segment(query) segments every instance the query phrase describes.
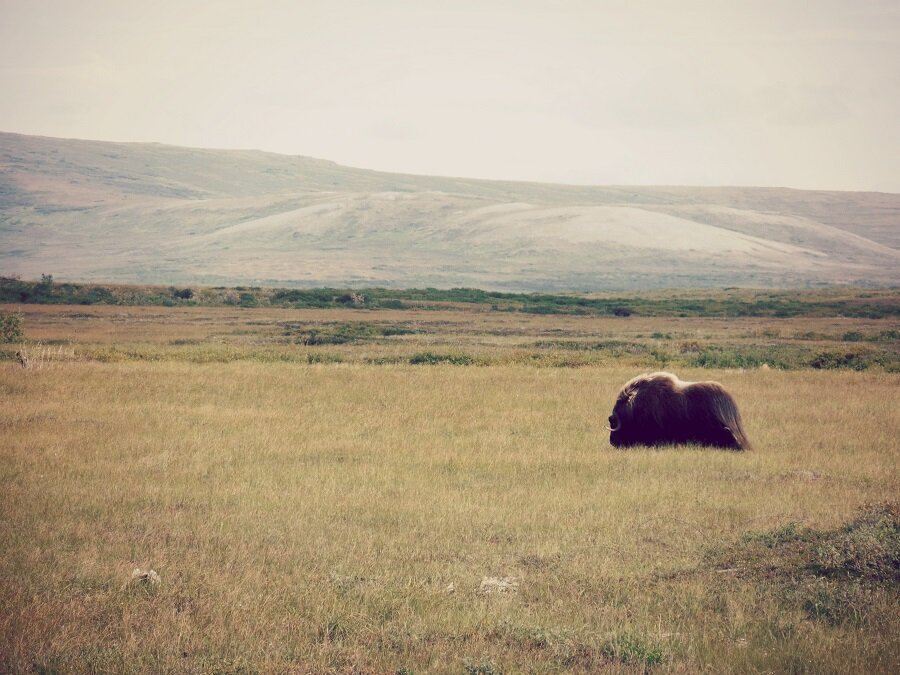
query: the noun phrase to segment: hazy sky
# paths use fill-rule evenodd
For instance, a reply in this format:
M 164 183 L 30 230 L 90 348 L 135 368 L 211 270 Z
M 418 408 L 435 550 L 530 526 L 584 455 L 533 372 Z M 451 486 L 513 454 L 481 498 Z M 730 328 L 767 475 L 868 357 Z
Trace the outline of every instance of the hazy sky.
M 414 173 L 598 184 L 705 184 L 900 191 L 900 3 L 895 0 L 657 0 L 573 1 L 485 0 L 341 1 L 0 0 L 0 131 L 122 141 L 154 141 L 199 147 L 252 148 L 324 158 L 352 166 Z

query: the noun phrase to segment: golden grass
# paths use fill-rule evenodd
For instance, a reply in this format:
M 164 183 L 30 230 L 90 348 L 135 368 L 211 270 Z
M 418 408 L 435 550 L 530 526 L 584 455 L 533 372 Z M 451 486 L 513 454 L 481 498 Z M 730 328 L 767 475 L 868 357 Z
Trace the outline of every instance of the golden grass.
M 747 454 L 695 448 L 616 451 L 602 428 L 619 386 L 636 373 L 632 365 L 542 369 L 500 360 L 488 367 L 292 363 L 254 360 L 201 364 L 170 357 L 183 334 L 152 319 L 130 337 L 136 350 L 159 355 L 159 360 L 79 361 L 77 355 L 116 345 L 123 335 L 101 336 L 111 322 L 49 317 L 44 326 L 28 333 L 46 340 L 69 329 L 66 321 L 87 321 L 74 346 L 76 357 L 29 375 L 10 362 L 0 364 L 0 487 L 4 499 L 0 519 L 0 670 L 51 672 L 597 672 L 896 672 L 900 618 L 896 589 L 878 590 L 858 621 L 831 624 L 806 615 L 783 583 L 718 570 L 714 553 L 752 531 L 766 531 L 793 522 L 829 529 L 849 520 L 863 503 L 896 500 L 899 422 L 897 373 L 678 370 L 683 379 L 718 379 L 733 391 L 755 449 Z M 478 591 L 483 577 L 516 577 L 516 593 L 485 595 Z M 128 585 L 133 569 L 154 569 L 162 579 L 157 588 Z M 577 323 L 566 330 L 595 330 Z

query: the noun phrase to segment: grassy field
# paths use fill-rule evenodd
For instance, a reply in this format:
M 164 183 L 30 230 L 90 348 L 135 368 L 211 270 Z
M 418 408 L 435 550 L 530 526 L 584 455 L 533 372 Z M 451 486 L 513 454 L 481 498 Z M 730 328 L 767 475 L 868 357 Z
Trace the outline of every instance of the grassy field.
M 721 672 L 891 673 L 900 669 L 900 511 L 897 506 L 900 423 L 897 319 L 551 316 L 509 312 L 321 309 L 6 305 L 1 310 L 23 314 L 26 343 L 3 345 L 0 366 L 0 542 L 0 672 L 378 673 Z M 640 372 L 665 366 L 686 379 L 718 379 L 739 403 L 754 451 L 737 453 L 692 447 L 619 451 L 610 447 L 603 427 L 621 383 Z M 158 572 L 160 582 L 131 580 L 134 569 Z M 23 347 L 33 358 L 25 370 L 12 357 Z

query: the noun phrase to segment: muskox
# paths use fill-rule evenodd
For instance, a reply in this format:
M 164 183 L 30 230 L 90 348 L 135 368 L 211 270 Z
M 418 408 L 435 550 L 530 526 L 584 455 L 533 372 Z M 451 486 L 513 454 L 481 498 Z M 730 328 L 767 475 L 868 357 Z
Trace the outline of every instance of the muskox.
M 610 443 L 617 448 L 638 445 L 697 444 L 743 450 L 749 449 L 750 445 L 742 426 L 740 414 L 731 395 L 717 381 L 685 382 L 668 372 L 656 372 L 635 377 L 624 385 L 619 394 L 609 419 Z

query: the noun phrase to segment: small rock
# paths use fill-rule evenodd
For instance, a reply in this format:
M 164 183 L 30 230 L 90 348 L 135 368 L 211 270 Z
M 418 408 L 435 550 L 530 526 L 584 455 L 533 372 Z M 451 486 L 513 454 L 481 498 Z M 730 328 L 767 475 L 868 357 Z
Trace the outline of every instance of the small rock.
M 456 587 L 455 588 L 455 583 L 450 583 L 445 589 L 445 593 L 450 594 L 451 594 L 455 593 Z
M 150 569 L 145 571 L 136 567 L 132 573 L 130 582 L 132 585 L 155 586 L 160 584 L 161 580 L 158 574 L 154 570 Z
M 519 584 L 515 577 L 484 577 L 480 583 L 479 592 L 483 594 L 508 593 L 513 593 L 517 592 Z

